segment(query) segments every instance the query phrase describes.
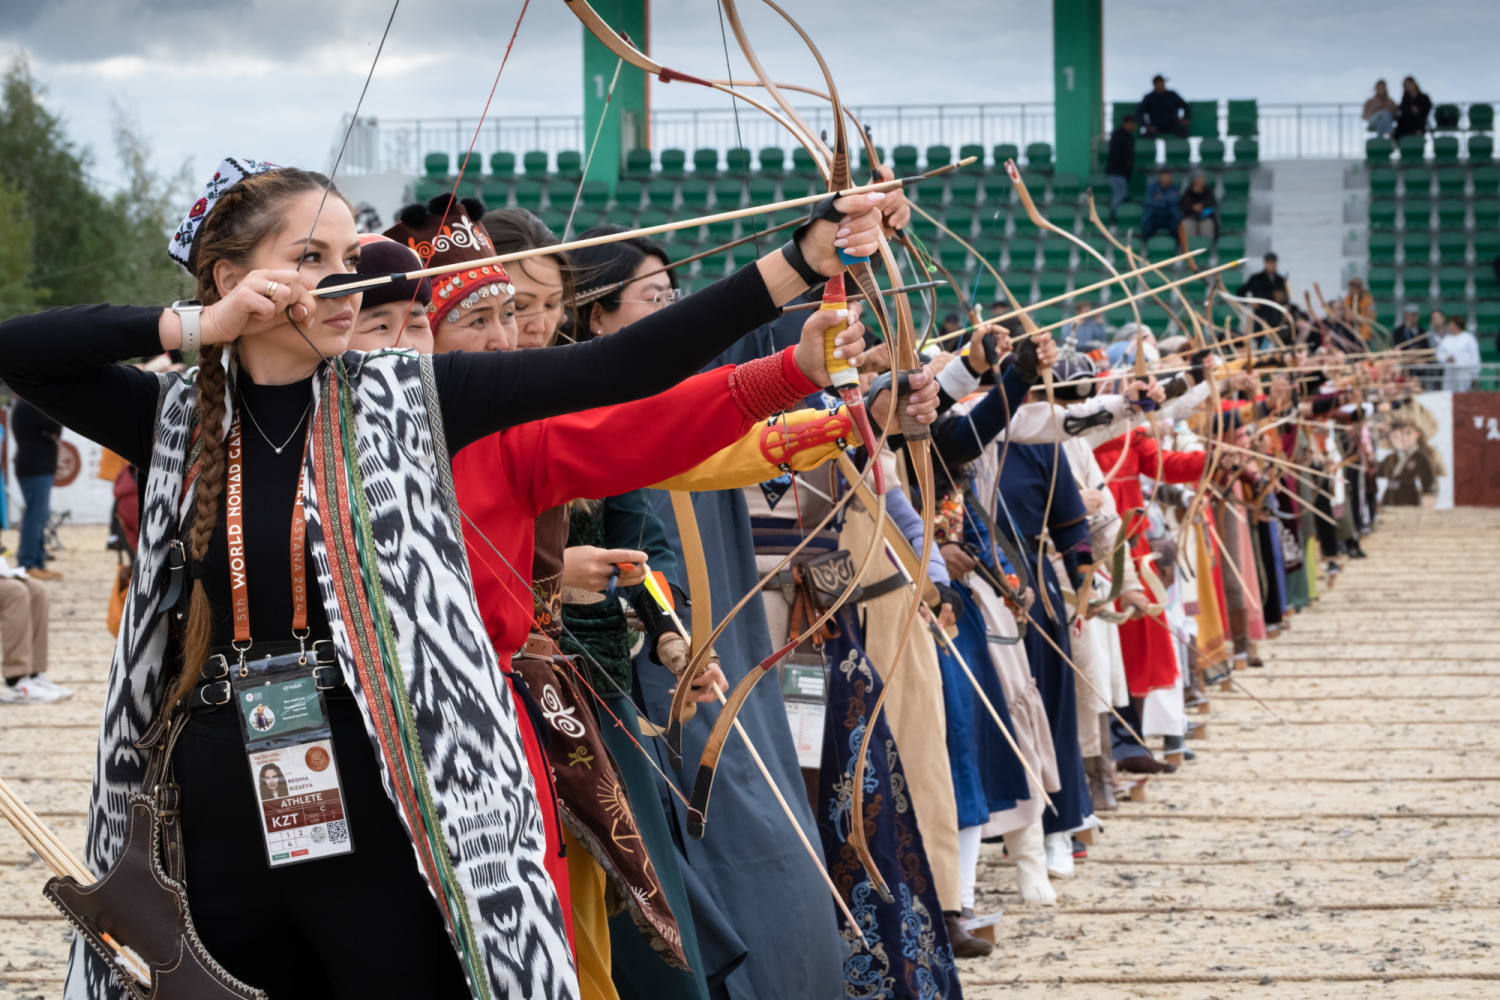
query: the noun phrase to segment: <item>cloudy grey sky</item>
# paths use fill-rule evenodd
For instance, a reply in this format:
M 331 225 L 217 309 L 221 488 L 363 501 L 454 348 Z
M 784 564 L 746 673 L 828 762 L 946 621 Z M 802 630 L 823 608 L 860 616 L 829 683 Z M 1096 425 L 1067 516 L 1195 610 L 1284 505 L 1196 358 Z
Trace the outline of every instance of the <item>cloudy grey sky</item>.
M 390 7 L 380 0 L 0 0 L 0 54 L 25 53 L 74 137 L 94 150 L 97 176 L 108 181 L 116 172 L 110 137 L 113 100 L 130 110 L 150 138 L 163 170 L 190 159 L 204 173 L 224 154 L 249 155 L 288 164 L 325 167 L 342 113 L 352 109 Z M 1415 74 L 1437 101 L 1500 99 L 1500 68 L 1491 52 L 1500 24 L 1500 4 L 1490 0 L 1369 0 L 1359 5 L 1321 0 L 1258 0 L 1230 5 L 1213 0 L 1105 0 L 1106 99 L 1136 99 L 1159 70 L 1188 98 L 1256 96 L 1264 102 L 1362 101 L 1374 77 Z M 860 4 L 783 0 L 827 54 L 844 99 L 851 104 L 1051 100 L 1051 6 L 1043 0 L 868 0 Z M 403 0 L 364 107 L 366 113 L 385 117 L 478 115 L 523 0 Z M 532 0 L 490 115 L 577 114 L 580 110 L 582 29 L 560 0 Z M 722 77 L 725 61 L 713 0 L 654 0 L 652 53 L 667 66 Z M 768 71 L 784 80 L 817 83 L 816 69 L 796 38 L 769 10 L 751 0 L 740 7 Z M 690 86 L 653 84 L 656 107 L 722 107 L 725 99 Z

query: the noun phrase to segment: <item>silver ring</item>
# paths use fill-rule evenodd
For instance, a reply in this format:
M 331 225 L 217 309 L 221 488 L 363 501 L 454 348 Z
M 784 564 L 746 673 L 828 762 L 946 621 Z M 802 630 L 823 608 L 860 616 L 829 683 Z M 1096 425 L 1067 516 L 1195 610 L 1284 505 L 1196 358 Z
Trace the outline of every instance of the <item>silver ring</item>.
M 269 281 L 263 294 L 269 299 L 273 299 L 278 288 L 280 287 L 278 282 L 272 280 Z

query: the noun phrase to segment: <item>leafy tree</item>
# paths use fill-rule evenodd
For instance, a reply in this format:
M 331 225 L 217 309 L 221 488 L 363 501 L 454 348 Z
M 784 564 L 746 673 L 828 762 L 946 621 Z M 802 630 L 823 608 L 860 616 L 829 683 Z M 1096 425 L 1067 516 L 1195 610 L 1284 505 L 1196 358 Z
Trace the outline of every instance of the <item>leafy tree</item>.
M 31 284 L 33 256 L 34 227 L 24 208 L 24 197 L 19 188 L 0 177 L 0 319 L 34 310 L 42 302 L 43 294 Z

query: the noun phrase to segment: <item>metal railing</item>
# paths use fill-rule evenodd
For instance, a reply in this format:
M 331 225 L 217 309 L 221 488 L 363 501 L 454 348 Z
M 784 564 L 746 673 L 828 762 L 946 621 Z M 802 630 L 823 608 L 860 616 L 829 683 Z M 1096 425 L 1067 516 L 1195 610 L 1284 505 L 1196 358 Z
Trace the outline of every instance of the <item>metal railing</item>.
M 443 152 L 450 156 L 454 168 L 472 140 L 478 163 L 470 166 L 470 173 L 487 172 L 490 153 L 542 150 L 553 163 L 559 151 L 586 149 L 582 116 L 490 117 L 481 126 L 476 118 L 360 119 L 353 130 L 342 170 L 357 174 L 391 172 L 420 175 L 426 153 Z M 888 152 L 896 145 L 948 145 L 956 155 L 962 145 L 979 144 L 989 152 L 995 144 L 1012 143 L 1024 151 L 1029 142 L 1054 142 L 1055 120 L 1052 103 L 998 103 L 850 106 L 857 117 L 869 128 L 876 144 Z M 1263 103 L 1259 105 L 1259 155 L 1262 160 L 1362 158 L 1366 139 L 1373 137 L 1361 117 L 1362 103 Z M 752 108 L 725 106 L 712 108 L 655 110 L 651 114 L 652 148 L 713 149 L 780 147 L 789 155 L 795 144 L 785 130 Z M 798 109 L 815 131 L 831 130 L 831 115 L 826 105 Z M 1220 102 L 1219 134 L 1227 130 L 1227 105 Z M 1461 121 L 1468 122 L 1468 103 L 1460 103 Z M 341 138 L 349 120 L 346 116 L 336 135 Z

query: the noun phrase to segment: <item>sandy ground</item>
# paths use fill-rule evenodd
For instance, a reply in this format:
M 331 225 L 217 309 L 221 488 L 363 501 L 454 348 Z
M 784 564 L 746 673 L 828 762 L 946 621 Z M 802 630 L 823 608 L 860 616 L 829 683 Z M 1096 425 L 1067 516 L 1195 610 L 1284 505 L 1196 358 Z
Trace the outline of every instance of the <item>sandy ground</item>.
M 1022 908 L 1000 849 L 987 847 L 981 861 L 981 912 L 1005 911 L 994 955 L 961 966 L 967 998 L 1417 998 L 1458 1000 L 1500 995 L 1500 751 L 1500 510 L 1393 513 L 1366 545 L 1370 559 L 1350 562 L 1336 585 L 1282 637 L 1261 647 L 1267 666 L 1237 675 L 1263 706 L 1241 691 L 1215 690 L 1205 738 L 1193 744 L 1199 759 L 1174 775 L 1151 780 L 1146 802 L 1126 803 L 1111 816 L 1073 881 L 1060 883 L 1057 908 Z M 71 528 L 59 564 L 67 579 L 53 586 L 53 677 L 78 691 L 72 702 L 36 707 L 0 706 L 0 774 L 79 852 L 95 736 L 111 643 L 102 618 L 113 558 L 102 550 L 103 529 Z M 59 996 L 67 938 L 65 924 L 38 892 L 48 873 L 15 834 L 0 824 L 0 1000 Z

